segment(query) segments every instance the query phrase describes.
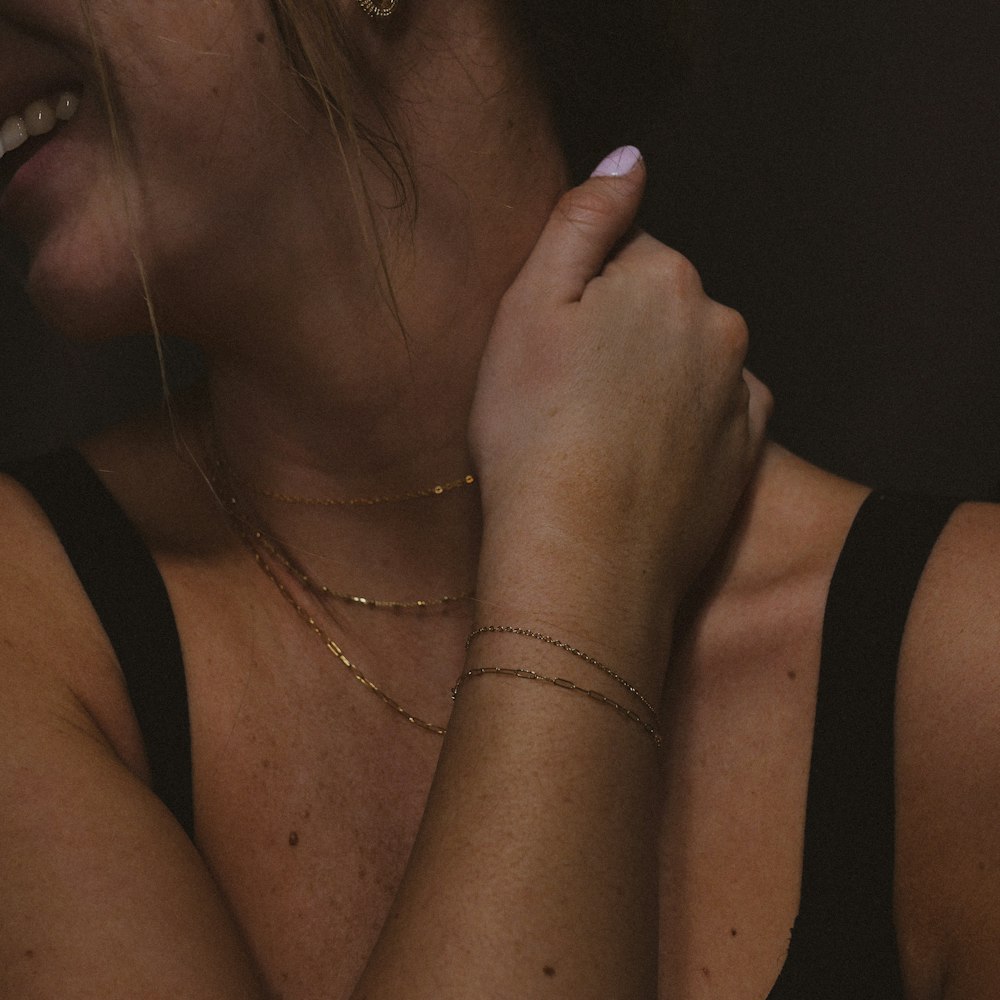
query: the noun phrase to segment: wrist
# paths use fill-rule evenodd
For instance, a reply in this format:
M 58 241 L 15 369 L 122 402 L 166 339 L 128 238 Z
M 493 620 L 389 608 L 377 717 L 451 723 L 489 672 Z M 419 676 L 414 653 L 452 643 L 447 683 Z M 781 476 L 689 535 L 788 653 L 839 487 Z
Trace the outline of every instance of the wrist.
M 484 540 L 477 587 L 477 626 L 503 624 L 547 635 L 587 653 L 627 678 L 656 705 L 658 701 L 669 653 L 677 602 L 662 586 L 653 585 L 648 567 L 622 566 L 619 552 L 612 558 L 583 541 L 527 531 L 504 545 L 500 539 Z M 495 649 L 497 636 L 482 636 L 480 649 Z M 513 655 L 524 657 L 529 653 L 515 644 Z M 506 652 L 511 643 L 501 643 Z
M 650 699 L 627 678 L 592 655 L 558 638 L 528 628 L 503 624 L 479 625 L 470 635 L 466 643 L 466 666 L 453 691 L 453 697 L 457 697 L 461 686 L 470 679 L 481 677 L 505 677 L 549 684 L 564 691 L 582 695 L 601 703 L 643 730 L 658 749 L 662 743 L 658 711 Z M 484 655 L 509 659 L 519 666 L 476 666 Z M 519 651 L 512 639 L 542 644 Z M 555 672 L 541 673 L 537 667 L 547 669 L 546 664 L 550 664 Z

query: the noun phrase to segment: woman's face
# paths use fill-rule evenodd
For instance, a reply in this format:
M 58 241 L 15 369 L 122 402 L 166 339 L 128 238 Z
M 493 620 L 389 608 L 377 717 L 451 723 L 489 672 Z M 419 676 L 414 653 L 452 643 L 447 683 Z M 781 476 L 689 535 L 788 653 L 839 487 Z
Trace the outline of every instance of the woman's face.
M 284 67 L 264 0 L 89 0 L 89 21 L 77 0 L 0 0 L 0 112 L 8 133 L 18 125 L 9 119 L 68 93 L 80 98 L 75 116 L 0 158 L 0 218 L 27 246 L 30 262 L 28 286 L 33 299 L 57 326 L 77 335 L 113 334 L 143 327 L 147 323 L 133 252 L 137 251 L 148 270 L 155 298 L 198 296 L 214 285 L 219 298 L 264 255 L 280 227 L 294 224 L 306 200 L 295 183 L 297 156 L 310 148 L 314 159 L 320 118 Z M 121 156 L 117 154 L 93 53 L 95 41 L 111 80 Z

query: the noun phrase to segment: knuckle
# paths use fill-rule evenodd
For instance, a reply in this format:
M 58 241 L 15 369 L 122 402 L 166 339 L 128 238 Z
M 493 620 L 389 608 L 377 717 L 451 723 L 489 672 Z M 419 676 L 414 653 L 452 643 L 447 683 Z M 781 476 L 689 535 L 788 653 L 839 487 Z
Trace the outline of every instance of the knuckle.
M 718 319 L 717 327 L 722 345 L 732 358 L 742 365 L 749 349 L 749 328 L 742 314 L 736 310 L 720 304 L 716 304 Z
M 647 268 L 651 271 L 655 269 L 658 255 L 663 245 L 653 237 L 644 231 L 633 229 L 621 243 L 617 252 L 617 259 L 623 262 Z
M 661 272 L 675 290 L 681 293 L 692 293 L 697 294 L 702 292 L 702 285 L 700 275 L 693 263 L 679 251 L 664 246 L 660 254 L 660 265 Z
M 665 245 L 648 234 L 641 232 L 630 237 L 628 242 L 608 267 L 612 270 L 619 269 L 629 274 L 640 288 L 645 288 L 650 297 L 659 298 L 665 294 L 684 302 L 693 303 L 705 298 L 699 273 L 691 261 L 679 252 Z

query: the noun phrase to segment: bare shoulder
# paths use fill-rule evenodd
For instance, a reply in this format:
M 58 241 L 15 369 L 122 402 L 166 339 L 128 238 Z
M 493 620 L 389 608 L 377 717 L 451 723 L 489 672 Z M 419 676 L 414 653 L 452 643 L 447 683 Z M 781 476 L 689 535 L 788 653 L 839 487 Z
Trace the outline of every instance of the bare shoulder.
M 933 552 L 916 595 L 906 633 L 901 661 L 898 706 L 898 795 L 903 864 L 902 885 L 912 902 L 918 934 L 947 957 L 941 980 L 949 984 L 945 995 L 972 999 L 993 995 L 1000 976 L 1000 952 L 995 948 L 1000 931 L 1000 506 L 966 503 L 955 512 Z
M 904 642 L 902 663 L 906 672 L 913 671 L 928 690 L 952 692 L 939 707 L 941 711 L 961 705 L 967 710 L 1000 716 L 1000 513 L 1000 504 L 965 504 L 959 507 L 942 533 L 926 567 L 914 601 Z
M 0 690 L 0 809 L 4 833 L 0 843 L 0 988 L 3 996 L 95 997 L 108 995 L 217 997 L 258 996 L 256 981 L 243 944 L 199 856 L 165 808 L 149 790 L 141 741 L 113 649 L 52 527 L 30 494 L 12 479 L 0 475 Z
M 995 601 L 1000 573 L 1000 504 L 968 503 L 958 507 L 942 534 L 930 560 L 914 606 L 913 619 L 916 627 L 936 631 L 941 614 L 960 615 L 973 630 L 973 634 L 996 627 L 995 614 L 980 618 L 976 613 L 991 597 Z
M 112 646 L 56 532 L 34 497 L 16 480 L 0 474 L 0 586 L 5 597 L 0 607 L 0 667 L 5 685 L 37 690 L 48 683 L 51 694 L 60 688 L 76 699 L 117 753 L 139 776 L 146 776 L 142 742 Z M 185 461 L 171 422 L 162 412 L 151 412 L 79 445 L 81 454 L 138 531 L 160 568 L 167 554 L 176 555 L 203 550 L 208 531 L 204 523 L 216 513 L 203 500 L 207 494 L 193 464 Z M 86 533 L 93 518 L 82 497 L 78 505 L 80 528 Z
M 46 717 L 65 717 L 66 713 L 77 713 L 138 773 L 144 773 L 145 764 L 124 686 L 110 642 L 50 522 L 31 494 L 12 478 L 0 475 L 0 588 L 5 598 L 0 604 L 0 675 L 6 693 L 3 726 L 9 738 L 31 720 L 34 727 Z

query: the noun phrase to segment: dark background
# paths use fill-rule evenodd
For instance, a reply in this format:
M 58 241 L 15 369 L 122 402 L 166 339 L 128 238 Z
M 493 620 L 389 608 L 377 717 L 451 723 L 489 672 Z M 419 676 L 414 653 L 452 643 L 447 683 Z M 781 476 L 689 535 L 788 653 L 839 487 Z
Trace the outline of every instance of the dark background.
M 771 386 L 777 401 L 771 434 L 800 454 L 848 477 L 875 484 L 977 496 L 1000 495 L 1000 129 L 1000 5 L 994 0 L 957 0 L 935 4 L 848 0 L 836 3 L 691 0 L 689 24 L 691 65 L 664 118 L 656 148 L 646 150 L 652 172 L 654 230 L 696 262 L 710 295 L 743 311 L 752 331 L 751 367 Z M 9 275 L 0 276 L 0 460 L 38 451 L 92 431 L 160 393 L 153 347 L 147 338 L 89 348 L 63 344 L 39 328 Z M 194 368 L 183 351 L 174 361 L 183 380 Z

